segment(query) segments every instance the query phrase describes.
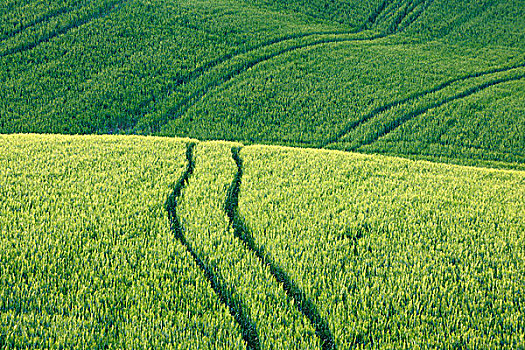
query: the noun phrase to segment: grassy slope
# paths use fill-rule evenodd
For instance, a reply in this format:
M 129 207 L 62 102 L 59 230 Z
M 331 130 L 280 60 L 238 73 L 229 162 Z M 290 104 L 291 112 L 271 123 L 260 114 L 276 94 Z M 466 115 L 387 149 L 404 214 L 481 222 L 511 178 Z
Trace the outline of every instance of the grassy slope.
M 64 31 L 31 49 L 14 54 L 8 52 L 11 41 L 23 40 L 18 35 L 0 43 L 1 81 L 0 131 L 5 132 L 29 132 L 96 133 L 116 132 L 130 127 L 160 107 L 164 98 L 176 92 L 176 88 L 202 69 L 235 53 L 244 51 L 262 42 L 296 33 L 331 31 L 337 29 L 334 25 L 314 22 L 308 17 L 264 11 L 232 1 L 137 1 L 124 2 L 119 6 L 98 16 L 87 22 Z
M 127 132 L 199 137 L 203 139 L 219 138 L 242 141 L 315 146 L 325 145 L 352 123 L 378 108 L 417 95 L 455 79 L 524 63 L 524 2 L 503 0 L 470 2 L 437 0 L 374 2 L 348 1 L 277 1 L 257 0 L 111 1 L 99 0 L 87 6 L 81 2 L 61 1 L 48 8 L 36 0 L 10 4 L 0 15 L 6 18 L 19 17 L 19 21 L 5 26 L 0 44 L 0 60 L 4 68 L 0 70 L 0 132 L 111 133 Z M 389 34 L 387 38 L 369 41 L 354 40 L 375 33 Z M 519 124 L 523 118 L 521 111 L 512 110 L 506 115 Z M 493 142 L 507 138 L 499 124 Z M 464 151 L 458 148 L 456 158 L 464 158 L 471 150 Z M 353 36 L 348 33 L 369 28 L 369 32 Z M 513 93 L 521 98 L 520 82 Z M 413 148 L 396 154 L 419 153 Z M 435 149 L 436 154 L 451 153 L 444 149 Z M 495 155 L 497 162 L 509 160 Z M 480 151 L 494 152 L 490 147 Z
M 201 263 L 169 232 L 162 204 L 169 187 L 182 170 L 184 146 L 178 141 L 134 139 L 2 136 L 0 159 L 18 174 L 2 172 L 2 217 L 4 263 L 0 280 L 1 338 L 17 344 L 47 341 L 72 344 L 79 339 L 94 345 L 108 343 L 139 347 L 139 339 L 150 339 L 158 348 L 170 343 L 200 341 L 200 347 L 243 347 L 252 321 L 263 349 L 276 342 L 304 337 L 303 347 L 334 339 L 340 348 L 359 343 L 387 347 L 420 344 L 516 347 L 525 341 L 520 310 L 523 268 L 523 172 L 484 170 L 372 156 L 251 146 L 240 151 L 245 163 L 238 210 L 253 238 L 229 226 L 222 199 L 235 171 L 228 144 L 201 144 L 197 149 L 211 151 L 183 194 L 181 218 Z M 446 161 L 523 169 L 523 82 L 525 1 L 417 1 L 409 12 L 403 0 L 382 7 L 381 2 L 228 0 L 128 1 L 59 1 L 8 1 L 0 14 L 0 133 L 25 132 L 82 133 L 143 133 L 336 148 Z M 77 268 L 78 259 L 64 253 L 75 247 L 87 261 L 98 252 L 128 257 L 132 251 L 144 253 L 142 265 L 123 269 L 98 261 L 108 274 Z M 240 268 L 230 270 L 223 258 L 207 245 L 206 234 L 230 248 L 232 260 L 248 261 L 254 284 L 239 280 Z M 80 181 L 66 169 L 78 165 L 85 176 L 116 185 L 111 191 L 126 197 L 101 197 L 98 182 Z M 215 271 L 229 298 L 218 292 L 203 261 Z M 135 235 L 122 240 L 106 229 L 109 223 Z M 114 278 L 117 273 L 139 281 L 136 289 L 126 287 Z M 98 172 L 112 158 L 124 164 L 107 173 Z M 21 208 L 12 191 L 39 205 Z M 261 304 L 256 287 L 272 296 L 273 304 Z M 176 315 L 161 302 L 172 296 L 177 300 Z M 117 300 L 125 294 L 137 301 L 123 309 Z M 130 217 L 119 209 L 131 206 L 145 215 Z M 95 247 L 79 244 L 86 232 L 100 232 L 87 238 Z M 70 207 L 98 198 L 98 207 Z M 65 281 L 49 267 L 78 277 Z M 124 253 L 107 250 L 116 243 L 130 250 Z M 91 314 L 79 306 L 78 298 L 88 302 Z M 76 210 L 82 218 L 79 222 L 70 216 Z M 196 217 L 193 204 L 205 214 Z M 44 184 L 47 193 L 35 197 Z M 145 276 L 143 269 L 160 272 Z M 172 166 L 178 170 L 161 177 Z M 172 289 L 157 290 L 167 282 Z M 62 144 L 71 139 L 76 148 Z M 53 259 L 63 251 L 65 260 Z M 334 277 L 342 266 L 348 271 Z M 395 34 L 375 39 L 378 33 Z M 33 262 L 35 253 L 45 260 Z
M 425 347 L 438 348 L 515 348 L 524 343 L 523 315 L 525 263 L 524 237 L 525 223 L 525 172 L 491 170 L 447 165 L 379 156 L 358 155 L 339 152 L 272 147 L 250 146 L 240 150 L 244 165 L 239 204 L 240 213 L 257 246 L 288 274 L 314 303 L 328 323 L 339 348 L 372 348 L 391 349 Z
M 243 146 L 237 143 L 198 142 L 191 156 L 193 167 L 173 203 L 181 227 L 170 232 L 164 205 L 170 186 L 183 170 L 187 140 L 105 136 L 2 135 L 0 192 L 2 272 L 0 280 L 0 335 L 10 344 L 64 344 L 71 347 L 79 339 L 93 345 L 105 344 L 141 348 L 143 338 L 158 349 L 171 343 L 194 344 L 197 340 L 202 348 L 324 348 L 356 346 L 390 348 L 428 344 L 454 346 L 514 348 L 525 340 L 520 306 L 523 302 L 525 206 L 525 172 L 481 169 L 378 156 L 281 147 L 251 146 L 242 148 L 237 161 L 230 149 Z
M 244 348 L 239 327 L 210 287 L 209 282 L 171 232 L 163 205 L 172 184 L 183 170 L 185 145 L 188 140 L 132 137 L 0 135 L 0 308 L 0 348 L 145 348 L 147 344 L 155 348 L 178 348 L 183 343 L 208 349 Z

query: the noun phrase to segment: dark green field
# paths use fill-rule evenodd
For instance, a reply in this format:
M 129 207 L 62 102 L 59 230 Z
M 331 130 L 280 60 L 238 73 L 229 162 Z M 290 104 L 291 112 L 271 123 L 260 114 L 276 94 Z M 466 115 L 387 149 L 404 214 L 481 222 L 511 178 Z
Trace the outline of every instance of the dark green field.
M 525 0 L 0 0 L 0 350 L 13 349 L 449 349 L 525 349 Z
M 105 0 L 48 2 L 40 1 L 8 1 L 1 11 L 0 44 L 0 133 L 7 133 L 126 134 L 130 133 L 193 137 L 204 140 L 220 139 L 257 143 L 319 147 L 440 159 L 444 161 L 462 160 L 495 166 L 522 164 L 525 158 L 525 124 L 523 82 L 525 71 L 525 4 L 524 0 L 470 1 L 424 0 L 404 1 L 276 1 L 270 0 L 222 1 L 114 1 Z

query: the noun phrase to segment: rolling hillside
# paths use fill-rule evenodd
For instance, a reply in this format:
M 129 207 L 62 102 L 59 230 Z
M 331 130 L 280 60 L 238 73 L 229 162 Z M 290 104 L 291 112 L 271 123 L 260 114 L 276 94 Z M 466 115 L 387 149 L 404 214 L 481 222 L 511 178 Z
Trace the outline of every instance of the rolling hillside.
M 355 349 L 525 349 L 525 0 L 53 0 L 0 0 L 0 350 L 15 349 Z
M 525 344 L 523 304 L 525 292 L 525 171 L 485 169 L 346 152 L 266 146 L 244 146 L 240 143 L 129 136 L 64 136 L 34 135 L 0 135 L 0 348 L 118 348 L 291 349 L 410 348 L 414 347 L 516 349 Z
M 508 143 L 507 126 L 511 124 L 512 136 L 525 134 L 522 90 L 525 59 L 525 1 L 456 1 L 434 0 L 357 1 L 183 0 L 177 1 L 135 0 L 54 1 L 9 1 L 0 14 L 0 133 L 22 132 L 84 134 L 132 133 L 316 147 L 428 157 L 449 161 L 461 161 L 473 157 L 483 164 L 500 162 L 523 163 L 523 137 Z M 435 136 L 418 144 L 409 141 L 413 127 L 429 129 L 428 120 L 438 115 L 440 130 L 457 122 L 446 111 L 464 100 L 475 101 L 475 113 L 462 113 L 460 124 L 481 123 L 490 130 L 492 140 L 480 142 L 477 133 L 460 132 L 461 125 L 452 128 L 453 136 Z M 506 109 L 504 118 L 493 113 L 496 106 L 508 103 L 517 107 Z M 447 141 L 461 134 L 461 141 Z M 389 137 L 390 131 L 401 136 Z

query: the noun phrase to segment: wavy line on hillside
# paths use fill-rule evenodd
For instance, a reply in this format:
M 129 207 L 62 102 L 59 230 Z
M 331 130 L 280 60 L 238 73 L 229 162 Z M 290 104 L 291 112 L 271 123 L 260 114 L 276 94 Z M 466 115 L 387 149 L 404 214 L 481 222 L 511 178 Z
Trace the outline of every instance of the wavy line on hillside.
M 405 7 L 404 5 L 401 10 L 395 17 L 392 23 L 390 23 L 390 24 L 386 30 L 386 32 L 390 34 L 393 33 L 397 32 L 399 29 L 399 25 L 408 15 L 413 9 L 413 7 L 409 7 L 413 4 L 413 1 L 409 1 L 408 3 L 404 3 Z
M 0 38 L 0 43 L 13 37 L 27 29 L 50 20 L 55 17 L 57 17 L 63 14 L 71 12 L 76 9 L 80 8 L 82 6 L 79 4 L 73 7 L 66 6 L 50 11 L 35 19 L 25 24 L 20 26 L 20 27 L 6 33 L 4 33 L 2 38 Z
M 398 27 L 398 32 L 404 31 L 405 30 L 419 18 L 428 8 L 433 2 L 435 0 L 428 0 L 422 2 L 423 6 L 422 4 L 420 11 L 414 12 L 417 7 L 417 6 L 414 7 L 409 15 L 414 14 L 413 18 L 411 18 L 408 22 L 408 24 L 404 25 L 400 30 Z
M 434 87 L 412 95 L 403 99 L 397 100 L 376 108 L 359 119 L 359 120 L 348 123 L 336 136 L 323 142 L 319 147 L 323 148 L 331 144 L 339 142 L 341 139 L 353 130 L 369 120 L 386 111 L 403 104 L 416 100 L 429 94 L 438 92 L 453 84 L 454 83 L 466 80 L 496 73 L 503 72 L 519 68 L 525 67 L 525 63 L 521 63 L 513 66 L 500 68 L 495 68 L 488 70 L 469 74 L 449 80 Z
M 232 53 L 226 54 L 218 58 L 208 62 L 196 68 L 187 74 L 177 78 L 172 82 L 167 84 L 165 88 L 160 91 L 159 96 L 169 96 L 169 92 L 181 85 L 190 83 L 204 75 L 220 65 L 225 63 L 242 55 L 250 54 L 273 45 L 283 43 L 288 41 L 323 35 L 347 35 L 358 34 L 360 30 L 354 30 L 350 31 L 324 31 L 293 34 L 285 35 L 281 37 L 271 39 L 255 45 L 247 49 L 245 48 L 233 51 Z M 180 107 L 180 105 L 185 104 L 195 96 L 185 99 L 176 106 L 170 109 L 172 113 Z M 145 105 L 149 105 L 152 101 L 161 101 L 166 98 L 155 98 L 153 97 L 145 101 Z M 155 132 L 160 131 L 160 125 L 158 125 L 154 131 Z M 167 120 L 175 119 L 174 117 Z
M 52 32 L 45 35 L 36 41 L 29 43 L 25 43 L 9 49 L 1 53 L 0 54 L 0 58 L 6 57 L 13 54 L 29 51 L 44 43 L 48 42 L 54 38 L 63 35 L 72 30 L 78 28 L 98 19 L 104 18 L 115 10 L 120 6 L 131 0 L 118 0 L 112 2 L 101 8 L 99 8 L 97 12 L 77 21 L 64 26 Z
M 231 149 L 233 159 L 237 166 L 237 172 L 228 191 L 224 207 L 235 236 L 242 241 L 245 246 L 257 256 L 263 266 L 267 266 L 270 272 L 278 283 L 281 283 L 287 295 L 295 300 L 295 304 L 299 311 L 310 320 L 315 329 L 315 333 L 322 343 L 322 350 L 336 349 L 334 338 L 329 328 L 328 324 L 322 317 L 314 304 L 294 282 L 282 268 L 276 264 L 269 254 L 256 244 L 252 234 L 240 214 L 238 208 L 239 195 L 243 171 L 242 159 L 239 154 L 241 148 L 235 147 Z
M 371 28 L 375 25 L 378 18 L 381 14 L 386 8 L 388 3 L 388 0 L 383 0 L 381 4 L 377 7 L 377 9 L 370 14 L 368 18 L 368 23 L 364 24 L 366 28 Z
M 412 119 L 421 115 L 432 109 L 438 108 L 448 103 L 465 98 L 490 87 L 500 84 L 520 80 L 525 78 L 525 74 L 521 74 L 521 75 L 493 80 L 469 89 L 463 92 L 447 98 L 435 103 L 408 113 L 397 119 L 393 122 L 386 126 L 379 132 L 375 133 L 374 137 L 369 139 L 357 146 L 350 147 L 348 150 L 353 151 L 361 147 L 372 144 L 401 126 Z
M 211 90 L 219 87 L 251 68 L 263 62 L 269 61 L 271 59 L 289 52 L 295 51 L 300 49 L 312 47 L 324 44 L 361 41 L 370 41 L 385 37 L 385 35 L 382 34 L 365 38 L 344 38 L 322 39 L 309 43 L 299 44 L 268 54 L 248 62 L 244 62 L 240 66 L 233 70 L 228 72 L 218 79 L 207 84 L 194 92 L 185 98 L 176 106 L 172 107 L 168 113 L 172 115 L 165 121 L 174 120 L 182 116 L 194 105 L 204 98 Z
M 384 33 L 391 35 L 399 32 L 412 24 L 419 16 L 422 11 L 426 10 L 433 0 L 423 0 L 415 1 L 409 0 L 411 1 L 391 2 L 386 1 L 380 6 L 386 5 L 376 17 L 373 25 L 376 29 L 380 27 L 384 27 Z M 400 28 L 400 23 L 404 23 L 403 28 Z M 420 11 L 415 11 L 419 6 Z
M 227 76 L 222 78 L 222 82 L 215 81 L 184 99 L 170 110 L 167 114 L 173 114 L 162 122 L 165 123 L 183 116 L 191 106 L 200 100 L 198 99 L 207 94 L 208 90 L 219 86 L 241 73 L 259 63 L 291 51 L 303 48 L 316 46 L 321 44 L 363 40 L 373 40 L 383 38 L 397 33 L 381 33 L 367 38 L 358 38 L 344 39 L 338 38 L 330 40 L 318 40 L 308 44 L 297 45 L 266 56 L 262 59 L 258 59 L 247 65 L 243 68 L 230 72 Z M 165 90 L 165 94 L 170 90 L 182 84 L 191 82 L 220 65 L 230 60 L 238 57 L 244 54 L 252 53 L 264 48 L 287 41 L 323 35 L 349 35 L 361 33 L 366 27 L 366 25 L 356 30 L 348 31 L 324 31 L 285 35 L 285 36 L 269 40 L 254 46 L 247 50 L 239 50 L 221 57 L 215 60 L 211 61 L 189 73 L 187 76 L 179 78 Z M 379 7 L 376 14 L 370 17 L 375 22 L 380 14 L 385 10 L 387 1 L 385 0 L 384 5 Z M 153 132 L 159 132 L 161 125 L 157 125 Z M 146 103 L 151 103 L 151 100 Z M 412 23 L 411 21 L 407 26 Z M 185 105 L 192 104 L 189 106 Z
M 212 288 L 219 298 L 222 303 L 227 306 L 230 313 L 240 327 L 243 338 L 247 345 L 247 348 L 253 350 L 260 350 L 260 343 L 255 324 L 245 313 L 246 308 L 241 300 L 235 298 L 225 287 L 219 276 L 215 275 L 212 267 L 206 265 L 203 261 L 197 254 L 185 237 L 183 228 L 177 213 L 177 205 L 183 189 L 188 184 L 189 178 L 194 173 L 195 164 L 193 152 L 196 143 L 189 143 L 186 150 L 187 166 L 185 171 L 174 186 L 172 193 L 168 197 L 165 205 L 168 215 L 171 229 L 175 236 L 186 249 L 193 259 L 198 267 L 202 270 L 209 282 Z
M 291 40 L 301 39 L 321 35 L 346 35 L 357 34 L 363 31 L 363 27 L 358 29 L 334 31 L 320 31 L 285 35 L 280 37 L 271 39 L 255 45 L 247 49 L 238 50 L 222 56 L 203 65 L 190 72 L 186 77 L 179 79 L 175 86 L 189 82 L 193 79 L 200 77 L 207 71 L 231 59 L 241 55 L 251 53 L 269 46 Z M 374 23 L 377 16 L 385 9 L 383 7 L 379 9 L 378 8 L 376 16 L 372 16 Z M 388 0 L 384 0 L 384 4 L 386 4 Z
M 344 38 L 322 39 L 314 41 L 310 43 L 298 44 L 264 56 L 243 64 L 242 66 L 224 75 L 218 80 L 213 81 L 202 88 L 191 94 L 167 112 L 173 116 L 167 118 L 164 122 L 177 119 L 184 115 L 190 108 L 201 100 L 210 90 L 218 87 L 231 80 L 236 76 L 241 74 L 247 70 L 258 64 L 289 52 L 305 48 L 312 47 L 324 44 L 361 41 L 370 41 L 380 39 L 397 33 L 395 32 L 389 33 L 385 32 L 368 37 L 352 38 Z M 297 36 L 285 39 L 279 39 L 274 41 L 269 41 L 270 44 L 265 44 L 259 45 L 252 49 L 236 55 L 227 55 L 222 57 L 231 56 L 226 59 L 222 59 L 216 60 L 217 64 L 213 64 L 209 65 L 205 68 L 200 70 L 195 78 L 202 76 L 205 72 L 210 70 L 218 65 L 238 56 L 258 50 L 271 45 L 293 39 L 310 37 L 316 35 L 347 35 L 360 33 L 362 30 L 347 32 L 330 32 L 320 33 L 298 34 Z M 406 12 L 401 21 L 407 16 L 410 12 Z M 410 21 L 405 28 L 414 22 Z M 161 131 L 157 128 L 156 132 Z M 433 0 L 429 0 L 431 3 Z

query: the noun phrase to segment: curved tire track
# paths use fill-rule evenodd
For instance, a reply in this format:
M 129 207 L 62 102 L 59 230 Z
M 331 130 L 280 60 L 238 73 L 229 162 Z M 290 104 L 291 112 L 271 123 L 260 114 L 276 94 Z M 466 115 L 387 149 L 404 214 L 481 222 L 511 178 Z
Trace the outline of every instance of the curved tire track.
M 13 37 L 27 29 L 50 20 L 55 17 L 57 17 L 63 14 L 69 13 L 77 9 L 81 8 L 80 4 L 75 5 L 77 6 L 72 7 L 66 6 L 50 11 L 31 21 L 9 32 L 3 34 L 2 38 L 0 38 L 0 43 Z
M 93 13 L 79 20 L 64 26 L 54 31 L 43 36 L 39 39 L 30 43 L 25 43 L 8 49 L 0 54 L 0 58 L 6 57 L 13 54 L 29 51 L 44 43 L 48 42 L 54 38 L 63 35 L 72 30 L 80 27 L 100 18 L 104 18 L 118 8 L 131 0 L 117 0 L 119 1 L 114 1 L 101 8 L 100 7 L 96 13 Z
M 419 17 L 424 10 L 431 4 L 433 0 L 421 0 L 415 2 L 411 1 L 405 6 L 395 18 L 386 31 L 387 33 L 392 34 L 397 33 L 407 28 Z M 422 9 L 415 13 L 415 9 L 421 5 Z M 401 27 L 399 26 L 403 23 L 405 24 Z
M 301 313 L 308 318 L 315 328 L 316 334 L 321 341 L 323 350 L 336 349 L 334 338 L 329 328 L 328 324 L 322 317 L 314 304 L 305 294 L 293 281 L 284 270 L 275 263 L 268 253 L 257 245 L 249 229 L 240 215 L 238 209 L 238 199 L 243 171 L 242 164 L 242 160 L 239 154 L 241 148 L 232 148 L 232 156 L 237 166 L 237 172 L 228 191 L 225 203 L 225 210 L 227 215 L 234 230 L 234 235 L 242 241 L 247 248 L 255 254 L 260 261 L 262 265 L 267 266 L 275 279 L 278 283 L 282 284 L 285 291 L 289 296 L 295 300 L 295 304 Z
M 490 81 L 472 88 L 470 88 L 463 92 L 450 97 L 445 98 L 440 101 L 406 114 L 387 125 L 381 130 L 374 134 L 374 137 L 368 139 L 364 142 L 357 146 L 352 147 L 348 150 L 354 151 L 361 147 L 371 144 L 375 142 L 382 137 L 395 130 L 410 120 L 427 112 L 432 109 L 438 108 L 450 102 L 465 98 L 490 87 L 507 82 L 516 81 L 525 78 L 525 73 L 514 77 L 510 77 L 502 78 Z
M 213 273 L 213 268 L 205 264 L 200 258 L 185 237 L 182 225 L 176 211 L 178 201 L 181 195 L 183 188 L 187 185 L 189 178 L 193 173 L 195 167 L 195 163 L 193 157 L 193 150 L 196 143 L 188 143 L 186 155 L 188 163 L 185 171 L 174 186 L 172 193 L 169 195 L 165 205 L 168 215 L 171 229 L 175 236 L 186 249 L 192 257 L 199 268 L 203 271 L 211 286 L 223 304 L 227 306 L 231 314 L 239 325 L 248 349 L 255 350 L 260 350 L 260 343 L 254 322 L 248 318 L 244 311 L 246 309 L 241 300 L 236 299 L 228 292 L 220 278 Z
M 181 117 L 194 105 L 200 101 L 213 89 L 218 88 L 249 69 L 261 63 L 286 53 L 305 48 L 312 47 L 323 44 L 374 40 L 386 37 L 385 33 L 374 36 L 359 38 L 345 38 L 323 39 L 317 40 L 310 43 L 298 44 L 286 48 L 260 57 L 251 61 L 244 62 L 236 68 L 223 75 L 218 79 L 210 82 L 202 87 L 198 89 L 185 98 L 175 106 L 171 108 L 167 111 L 168 116 L 163 120 L 163 124 Z M 154 131 L 159 133 L 161 125 L 158 125 L 159 129 Z
M 395 101 L 376 108 L 359 119 L 348 124 L 335 136 L 325 141 L 319 145 L 320 148 L 324 148 L 331 144 L 339 142 L 340 140 L 354 129 L 380 114 L 388 110 L 403 104 L 410 102 L 427 95 L 442 90 L 456 82 L 465 81 L 472 78 L 482 77 L 483 76 L 515 69 L 525 67 L 525 63 L 521 63 L 513 66 L 500 68 L 495 68 L 488 70 L 469 74 L 449 80 L 432 88 L 423 91 L 412 95 L 406 98 Z
M 397 30 L 389 33 L 386 32 L 361 38 L 339 38 L 314 40 L 312 43 L 297 44 L 246 63 L 224 75 L 218 80 L 213 81 L 194 92 L 173 107 L 169 108 L 167 112 L 168 116 L 162 119 L 160 124 L 156 126 L 154 132 L 159 132 L 162 125 L 170 121 L 181 117 L 188 111 L 190 107 L 198 102 L 213 89 L 220 86 L 261 62 L 269 60 L 283 54 L 296 50 L 308 47 L 312 47 L 323 44 L 345 42 L 375 40 L 389 36 L 397 33 Z M 248 50 L 241 51 L 237 51 L 231 54 L 225 55 L 202 66 L 192 71 L 185 77 L 181 78 L 171 86 L 176 87 L 184 83 L 189 83 L 194 80 L 201 77 L 214 68 L 232 59 L 237 58 L 243 55 L 252 53 L 270 46 L 292 40 L 301 39 L 324 35 L 349 35 L 362 33 L 366 26 L 354 31 L 334 31 L 294 34 L 270 40 L 255 46 Z M 387 0 L 370 16 L 369 20 L 376 24 L 377 19 L 387 6 Z M 404 19 L 411 13 L 412 9 L 398 18 L 401 23 Z M 408 21 L 406 27 L 412 24 L 419 16 L 419 14 Z M 433 0 L 427 0 L 428 5 L 421 12 L 427 8 Z

